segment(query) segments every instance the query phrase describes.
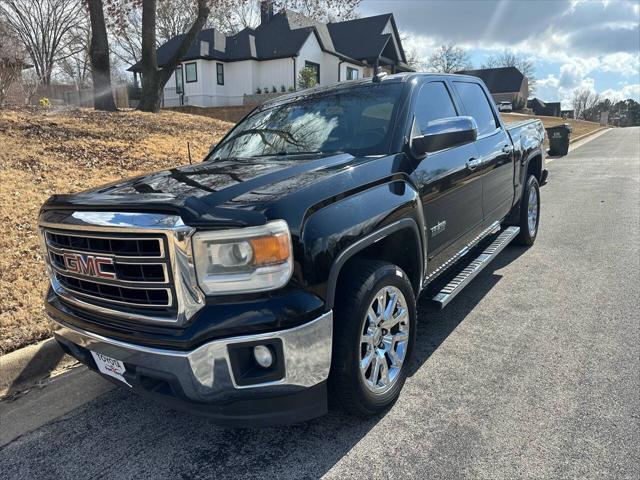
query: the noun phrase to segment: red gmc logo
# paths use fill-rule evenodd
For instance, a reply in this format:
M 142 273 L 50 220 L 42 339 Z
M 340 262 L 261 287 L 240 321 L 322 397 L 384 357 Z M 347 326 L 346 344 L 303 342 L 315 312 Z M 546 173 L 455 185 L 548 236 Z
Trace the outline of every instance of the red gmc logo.
M 107 265 L 113 266 L 113 261 L 111 258 L 88 255 L 84 255 L 73 253 L 64 253 L 63 257 L 65 266 L 68 272 L 89 276 L 110 279 L 117 279 L 114 271 L 103 271 L 102 266 Z

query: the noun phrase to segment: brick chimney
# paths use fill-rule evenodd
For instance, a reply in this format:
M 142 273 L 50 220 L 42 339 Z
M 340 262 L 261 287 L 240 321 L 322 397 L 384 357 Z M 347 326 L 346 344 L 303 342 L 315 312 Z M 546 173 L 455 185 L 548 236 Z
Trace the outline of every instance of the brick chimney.
M 273 2 L 270 0 L 264 0 L 260 2 L 260 10 L 261 24 L 267 24 L 272 19 L 274 15 Z

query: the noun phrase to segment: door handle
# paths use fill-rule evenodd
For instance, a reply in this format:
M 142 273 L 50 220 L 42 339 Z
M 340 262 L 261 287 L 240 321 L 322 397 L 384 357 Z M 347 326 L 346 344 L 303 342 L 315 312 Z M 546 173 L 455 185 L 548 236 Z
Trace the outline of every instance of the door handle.
M 467 161 L 466 165 L 469 170 L 474 170 L 479 166 L 481 165 L 482 161 L 483 160 L 472 158 Z
M 502 152 L 505 153 L 512 153 L 513 151 L 513 146 L 509 145 L 505 145 L 502 149 Z

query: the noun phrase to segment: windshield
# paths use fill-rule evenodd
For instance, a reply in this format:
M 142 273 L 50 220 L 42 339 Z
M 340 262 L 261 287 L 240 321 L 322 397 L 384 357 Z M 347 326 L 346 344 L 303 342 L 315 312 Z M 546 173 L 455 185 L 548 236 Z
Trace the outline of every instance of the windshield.
M 249 116 L 234 129 L 229 136 L 214 149 L 210 158 L 251 157 L 305 153 L 321 153 L 344 152 L 356 155 L 388 154 L 396 105 L 401 95 L 402 83 L 384 85 L 369 84 L 333 93 L 275 106 Z

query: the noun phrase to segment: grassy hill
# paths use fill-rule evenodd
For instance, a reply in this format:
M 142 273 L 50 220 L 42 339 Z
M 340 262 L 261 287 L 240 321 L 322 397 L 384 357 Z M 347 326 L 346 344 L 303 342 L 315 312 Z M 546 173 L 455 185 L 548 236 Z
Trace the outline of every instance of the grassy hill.
M 0 355 L 48 336 L 42 303 L 42 299 L 48 283 L 36 230 L 38 210 L 44 201 L 54 193 L 75 192 L 116 180 L 187 163 L 187 141 L 190 142 L 193 162 L 201 160 L 212 143 L 217 142 L 233 124 L 212 118 L 173 112 L 163 112 L 157 115 L 132 111 L 108 113 L 82 109 L 51 112 L 36 110 L 0 110 L 0 218 L 3 228 L 0 237 L 0 292 Z

